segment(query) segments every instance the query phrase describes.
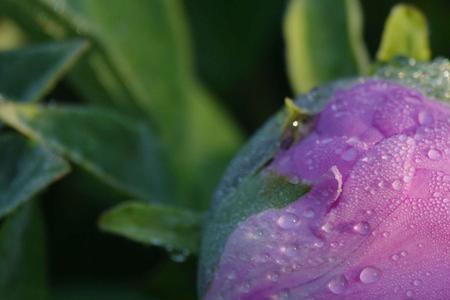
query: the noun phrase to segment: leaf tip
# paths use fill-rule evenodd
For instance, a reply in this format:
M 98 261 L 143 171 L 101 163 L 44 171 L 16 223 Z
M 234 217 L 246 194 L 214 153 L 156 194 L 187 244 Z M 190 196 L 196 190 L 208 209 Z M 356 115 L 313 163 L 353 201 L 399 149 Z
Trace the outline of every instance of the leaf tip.
M 376 56 L 378 60 L 383 62 L 388 61 L 398 56 L 406 56 L 421 61 L 428 61 L 431 57 L 427 19 L 420 9 L 413 5 L 409 4 L 398 4 L 393 7 L 386 21 L 380 46 Z

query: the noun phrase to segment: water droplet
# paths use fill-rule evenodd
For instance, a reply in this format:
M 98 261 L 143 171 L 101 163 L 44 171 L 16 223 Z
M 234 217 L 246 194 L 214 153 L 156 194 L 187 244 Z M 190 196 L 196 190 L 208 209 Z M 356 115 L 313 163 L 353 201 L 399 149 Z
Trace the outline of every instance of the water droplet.
M 269 297 L 269 299 L 274 300 L 285 300 L 289 299 L 290 294 L 289 290 L 285 289 L 275 294 L 271 297 Z
M 354 148 L 350 148 L 342 154 L 341 158 L 345 161 L 351 161 L 355 160 L 357 156 L 357 152 Z
M 322 241 L 316 241 L 313 243 L 313 247 L 318 248 L 322 248 L 324 246 L 324 242 Z
M 422 282 L 421 280 L 417 279 L 416 279 L 411 283 L 415 286 L 419 286 Z
M 348 282 L 346 278 L 342 275 L 338 275 L 336 276 L 330 280 L 327 286 L 330 291 L 335 294 L 340 294 L 344 293 L 348 286 Z
M 441 155 L 440 151 L 439 151 L 435 149 L 430 149 L 427 154 L 429 159 L 434 160 L 440 160 L 441 156 Z
M 406 183 L 408 183 L 412 181 L 412 176 L 408 176 L 407 175 L 403 176 L 403 181 Z
M 227 279 L 230 280 L 234 280 L 236 277 L 236 273 L 235 271 L 231 271 L 231 272 L 227 274 Z
M 392 188 L 395 190 L 400 190 L 401 188 L 401 182 L 398 180 L 396 180 L 392 182 Z
M 362 283 L 369 284 L 369 283 L 373 283 L 379 280 L 381 273 L 377 268 L 370 266 L 369 267 L 365 267 L 360 273 L 359 277 Z
M 401 256 L 406 257 L 408 254 L 408 252 L 406 251 L 401 251 L 400 254 Z
M 304 211 L 303 216 L 306 218 L 313 218 L 315 215 L 314 211 L 311 209 L 307 209 L 309 210 Z
M 278 218 L 277 223 L 281 228 L 286 229 L 291 229 L 298 225 L 299 221 L 297 216 L 291 213 L 285 213 Z
M 250 291 L 251 287 L 250 283 L 246 282 L 241 286 L 241 290 L 245 293 L 248 293 Z
M 334 140 L 331 138 L 323 138 L 325 139 L 321 140 L 321 143 L 324 144 L 328 144 Z
M 356 224 L 352 228 L 354 232 L 363 235 L 367 235 L 370 231 L 370 227 L 369 223 L 365 222 L 360 222 Z
M 408 290 L 406 293 L 407 298 L 412 298 L 414 296 L 414 292 L 412 290 Z
M 391 259 L 394 261 L 398 261 L 400 258 L 401 257 L 397 254 L 395 254 L 391 256 Z
M 284 246 L 280 247 L 280 251 L 282 252 L 288 256 L 294 256 L 296 255 L 298 250 L 297 246 L 293 245 L 287 245 L 289 246 Z
M 325 223 L 325 224 L 321 226 L 321 230 L 328 233 L 331 232 L 333 227 L 332 226 L 330 223 Z
M 364 212 L 368 215 L 371 215 L 375 212 L 372 210 L 367 210 Z
M 269 272 L 266 277 L 267 277 L 267 279 L 273 282 L 274 282 L 278 281 L 279 277 L 279 274 L 276 272 Z
M 423 110 L 418 113 L 418 120 L 419 124 L 423 125 L 427 125 L 431 124 L 433 120 L 433 116 L 432 115 L 429 111 Z
M 190 254 L 191 253 L 187 250 L 174 250 L 170 252 L 170 257 L 174 262 L 178 262 L 180 263 L 185 261 Z

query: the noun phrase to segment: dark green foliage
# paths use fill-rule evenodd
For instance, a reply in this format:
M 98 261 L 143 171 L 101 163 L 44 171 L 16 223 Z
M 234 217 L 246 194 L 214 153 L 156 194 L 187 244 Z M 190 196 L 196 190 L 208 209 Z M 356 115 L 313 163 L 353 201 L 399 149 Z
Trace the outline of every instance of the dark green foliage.
M 36 101 L 41 98 L 53 88 L 57 82 L 73 65 L 78 58 L 87 48 L 87 41 L 75 40 L 64 42 L 43 44 L 36 47 L 28 48 L 0 53 L 0 91 L 3 96 L 16 101 L 27 102 Z
M 48 299 L 47 295 L 46 270 L 46 259 L 44 241 L 45 241 L 42 217 L 36 205 L 30 203 L 25 205 L 16 212 L 8 216 L 0 228 L 0 298 L 11 300 L 25 300 L 30 299 L 43 300 Z
M 5 134 L 0 136 L 0 218 L 11 212 L 20 205 L 29 200 L 38 193 L 49 186 L 50 184 L 64 175 L 69 171 L 69 167 L 66 162 L 48 149 L 31 142 L 15 134 Z

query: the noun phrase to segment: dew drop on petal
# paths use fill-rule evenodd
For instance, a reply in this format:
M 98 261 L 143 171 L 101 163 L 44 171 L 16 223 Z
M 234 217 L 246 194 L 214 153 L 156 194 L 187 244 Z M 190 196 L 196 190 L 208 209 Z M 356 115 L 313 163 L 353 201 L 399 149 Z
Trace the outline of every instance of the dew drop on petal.
M 344 293 L 347 288 L 348 284 L 348 282 L 344 275 L 337 275 L 329 281 L 327 286 L 330 291 L 335 294 L 340 294 Z
M 231 271 L 228 275 L 227 273 L 227 279 L 230 280 L 234 280 L 236 277 L 236 273 L 235 271 Z
M 392 188 L 395 190 L 400 190 L 401 188 L 401 182 L 398 180 L 396 180 L 392 182 Z
M 306 218 L 313 218 L 315 215 L 314 211 L 310 209 L 309 209 L 305 211 L 304 210 L 303 216 Z
M 299 221 L 297 216 L 291 213 L 285 213 L 278 218 L 277 222 L 278 226 L 284 229 L 289 229 L 294 228 L 299 222 L 297 221 Z
M 313 247 L 318 248 L 322 248 L 324 246 L 324 242 L 322 241 L 316 241 L 313 243 Z
M 328 223 L 326 223 L 321 226 L 321 230 L 327 233 L 330 233 L 331 232 L 333 228 L 332 224 Z
M 357 156 L 357 152 L 354 148 L 350 148 L 341 155 L 343 156 L 341 156 L 344 161 L 351 161 L 355 160 Z
M 395 254 L 391 256 L 391 259 L 394 261 L 398 261 L 400 258 L 401 257 L 397 254 Z
M 367 235 L 370 231 L 370 227 L 369 223 L 365 222 L 360 222 L 356 224 L 352 227 L 352 228 L 354 232 L 363 235 Z
M 278 281 L 279 277 L 279 274 L 276 272 L 269 272 L 266 277 L 267 277 L 267 279 L 273 282 L 274 282 Z
M 359 277 L 362 283 L 369 284 L 369 283 L 373 283 L 379 280 L 381 273 L 377 268 L 370 266 L 369 267 L 365 267 L 360 273 Z
M 247 293 L 250 291 L 251 287 L 250 283 L 246 282 L 242 284 L 240 288 L 242 292 Z
M 427 155 L 429 159 L 434 160 L 440 160 L 441 158 L 441 154 L 438 150 L 434 149 L 431 149 L 429 150 Z
M 425 110 L 423 110 L 418 113 L 418 120 L 419 124 L 423 125 L 427 125 L 431 124 L 433 120 L 433 116 L 432 115 L 429 111 Z

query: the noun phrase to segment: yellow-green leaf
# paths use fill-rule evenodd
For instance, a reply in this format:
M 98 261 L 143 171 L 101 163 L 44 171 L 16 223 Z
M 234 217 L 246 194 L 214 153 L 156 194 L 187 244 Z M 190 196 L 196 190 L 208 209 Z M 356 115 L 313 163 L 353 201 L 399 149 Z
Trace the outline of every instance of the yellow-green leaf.
M 284 22 L 284 35 L 286 42 L 286 56 L 288 73 L 292 88 L 296 94 L 307 92 L 314 87 L 341 77 L 358 75 L 366 73 L 369 61 L 367 52 L 362 35 L 362 13 L 358 0 L 290 0 Z
M 429 42 L 429 35 L 426 17 L 422 14 L 420 10 L 411 5 L 403 4 L 399 4 L 393 8 L 386 22 L 380 47 L 377 53 L 377 59 L 380 61 L 388 61 L 397 56 L 407 56 L 422 61 L 428 61 L 431 57 L 431 52 Z

